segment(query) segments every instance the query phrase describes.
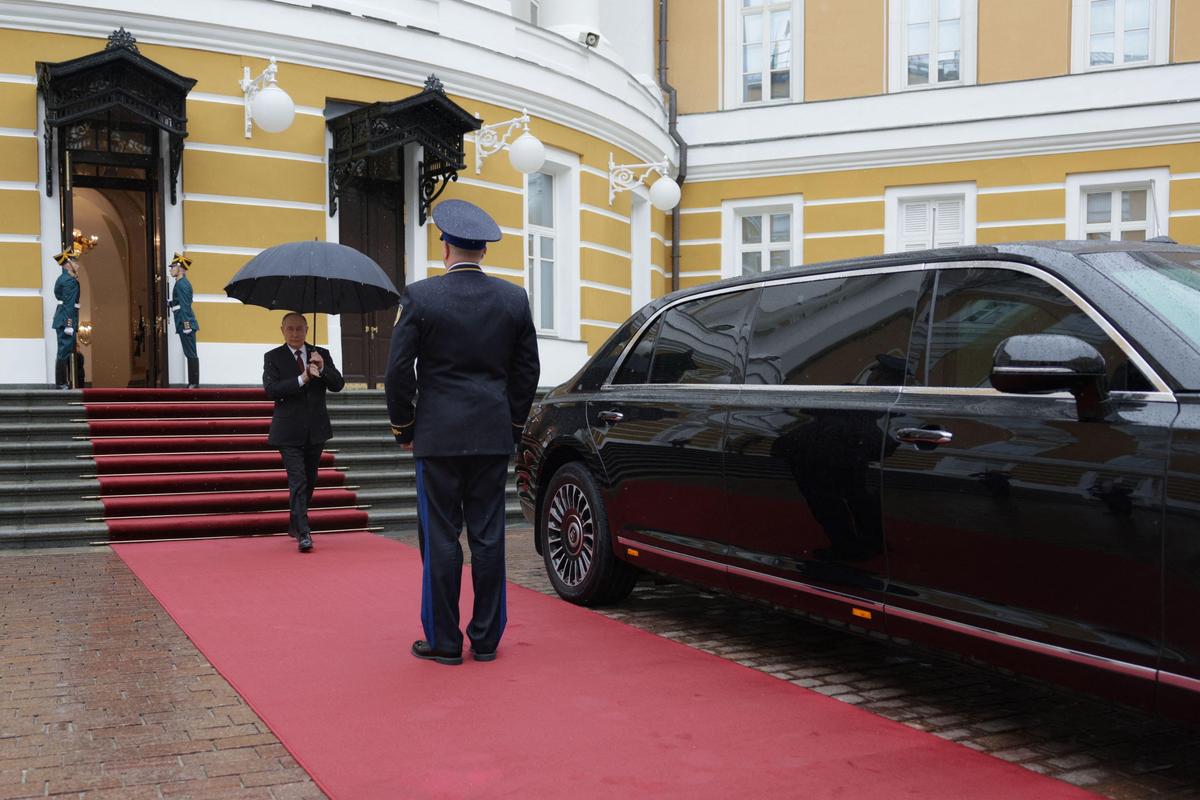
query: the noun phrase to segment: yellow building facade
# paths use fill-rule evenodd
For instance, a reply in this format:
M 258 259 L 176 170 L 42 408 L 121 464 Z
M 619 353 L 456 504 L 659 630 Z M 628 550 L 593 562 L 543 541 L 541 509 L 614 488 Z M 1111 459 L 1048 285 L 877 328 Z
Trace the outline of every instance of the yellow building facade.
M 492 212 L 505 236 L 488 250 L 487 270 L 530 290 L 547 386 L 567 378 L 636 307 L 668 291 L 750 272 L 904 249 L 1028 239 L 1170 237 L 1200 244 L 1200 66 L 1200 0 L 491 0 L 211 0 L 60 0 L 35 4 L 0 0 L 0 350 L 9 384 L 48 384 L 54 373 L 53 284 L 60 271 L 52 259 L 76 229 L 100 240 L 82 259 L 81 344 L 92 386 L 165 385 L 183 381 L 183 358 L 165 305 L 171 287 L 165 264 L 176 250 L 190 255 L 204 384 L 258 383 L 263 350 L 280 340 L 278 314 L 229 300 L 222 289 L 247 259 L 277 243 L 315 239 L 345 242 L 378 259 L 399 285 L 440 273 L 441 247 L 424 213 L 443 197 L 471 200 Z M 432 160 L 419 115 L 399 116 L 417 127 L 345 195 L 337 184 L 334 130 L 344 115 L 428 97 L 429 85 L 482 127 L 528 117 L 528 130 L 546 146 L 547 162 L 530 176 L 516 171 L 503 152 L 477 148 L 481 130 L 460 135 L 461 164 L 426 181 Z M 65 123 L 48 112 L 47 68 L 104 52 L 119 28 L 133 35 L 138 57 L 187 80 L 185 137 L 127 114 L 134 101 Z M 356 384 L 378 385 L 392 318 L 382 313 L 319 318 L 316 333 Z M 278 134 L 247 124 L 241 79 L 262 74 L 272 57 L 297 110 L 293 123 Z M 664 159 L 670 174 L 681 173 L 682 199 L 676 213 L 655 210 L 647 194 Z M 665 79 L 678 101 L 675 130 L 657 59 L 665 51 Z M 628 189 L 614 174 L 624 164 L 646 180 Z M 504 142 L 523 131 L 521 124 L 494 129 Z M 102 156 L 126 148 L 143 161 Z

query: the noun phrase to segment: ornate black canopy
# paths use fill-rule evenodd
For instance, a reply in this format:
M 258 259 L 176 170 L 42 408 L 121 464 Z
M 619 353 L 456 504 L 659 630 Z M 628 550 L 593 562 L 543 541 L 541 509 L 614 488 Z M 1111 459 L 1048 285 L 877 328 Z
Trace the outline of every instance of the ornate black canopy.
M 53 139 L 55 130 L 116 108 L 124 110 L 134 117 L 168 133 L 170 144 L 169 156 L 172 205 L 176 202 L 176 182 L 182 157 L 183 141 L 187 134 L 186 97 L 197 80 L 179 75 L 141 55 L 132 35 L 122 28 L 111 34 L 104 50 L 64 62 L 38 64 L 38 83 L 45 99 L 46 115 L 45 142 L 46 148 L 47 194 L 52 194 Z
M 420 225 L 426 221 L 431 204 L 465 165 L 463 135 L 480 128 L 482 122 L 446 97 L 441 81 L 431 75 L 420 93 L 400 101 L 376 103 L 359 108 L 329 120 L 328 125 L 334 138 L 329 157 L 330 216 L 336 213 L 338 193 L 359 180 L 397 180 L 403 145 L 413 142 L 424 146 L 424 159 L 419 164 Z

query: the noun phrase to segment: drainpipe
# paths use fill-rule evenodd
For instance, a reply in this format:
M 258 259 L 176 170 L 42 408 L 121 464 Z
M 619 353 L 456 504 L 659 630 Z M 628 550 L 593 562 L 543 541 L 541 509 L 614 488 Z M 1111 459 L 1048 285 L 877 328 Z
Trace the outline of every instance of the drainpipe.
M 658 56 L 658 82 L 668 98 L 668 133 L 675 142 L 679 151 L 679 166 L 676 181 L 682 187 L 686 179 L 687 171 L 687 144 L 682 138 L 677 127 L 677 92 L 667 81 L 667 57 L 668 33 L 667 29 L 668 7 L 668 0 L 658 0 L 659 23 Z M 680 288 L 680 209 L 678 203 L 671 213 L 671 288 L 674 292 Z

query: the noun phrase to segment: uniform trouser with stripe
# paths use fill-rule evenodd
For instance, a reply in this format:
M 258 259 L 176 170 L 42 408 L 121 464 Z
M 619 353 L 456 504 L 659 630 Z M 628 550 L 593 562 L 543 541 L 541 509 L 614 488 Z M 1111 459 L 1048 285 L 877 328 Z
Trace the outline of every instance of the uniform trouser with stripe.
M 65 360 L 70 358 L 75 351 L 76 347 L 76 333 L 67 334 L 60 327 L 57 331 L 57 360 Z
M 298 539 L 310 533 L 308 510 L 316 485 L 323 443 L 316 444 L 309 442 L 302 446 L 280 446 L 279 449 L 288 480 L 289 492 L 289 535 Z
M 179 336 L 182 348 L 183 354 L 186 358 L 198 358 L 195 331 L 188 333 L 179 332 Z
M 466 634 L 476 652 L 492 652 L 497 648 L 506 624 L 505 560 L 504 543 L 505 517 L 505 495 L 509 458 L 505 455 L 430 457 L 416 459 L 416 468 L 420 526 L 423 549 L 423 571 L 421 617 L 426 640 L 437 652 L 461 652 L 464 637 L 459 627 L 459 602 L 463 561 L 460 533 L 465 522 L 470 550 L 474 606 Z

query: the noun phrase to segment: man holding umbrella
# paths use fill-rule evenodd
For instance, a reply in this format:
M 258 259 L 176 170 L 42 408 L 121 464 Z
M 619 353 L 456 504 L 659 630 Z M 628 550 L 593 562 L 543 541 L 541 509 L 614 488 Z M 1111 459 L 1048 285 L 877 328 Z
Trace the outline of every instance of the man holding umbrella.
M 505 493 L 509 462 L 531 406 L 540 373 L 536 336 L 528 296 L 522 288 L 484 273 L 480 266 L 488 242 L 502 238 L 497 224 L 481 208 L 461 200 L 445 200 L 433 210 L 433 220 L 442 233 L 445 275 L 412 283 L 403 293 L 392 340 L 385 388 L 393 433 L 398 442 L 415 455 L 420 529 L 424 565 L 421 616 L 425 637 L 413 643 L 412 655 L 444 664 L 461 664 L 463 639 L 458 612 L 462 568 L 461 529 L 465 520 L 472 557 L 473 613 L 466 630 L 475 660 L 493 661 L 506 624 L 504 539 Z
M 279 449 L 288 478 L 289 494 L 289 534 L 297 539 L 299 552 L 306 553 L 313 549 L 308 518 L 308 508 L 316 485 L 319 463 L 324 444 L 332 435 L 326 403 L 326 391 L 339 392 L 345 384 L 328 351 L 305 342 L 308 328 L 304 315 L 292 312 L 283 317 L 281 330 L 286 343 L 264 354 L 263 386 L 275 403 L 267 443 Z

